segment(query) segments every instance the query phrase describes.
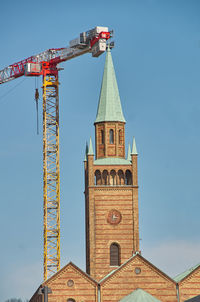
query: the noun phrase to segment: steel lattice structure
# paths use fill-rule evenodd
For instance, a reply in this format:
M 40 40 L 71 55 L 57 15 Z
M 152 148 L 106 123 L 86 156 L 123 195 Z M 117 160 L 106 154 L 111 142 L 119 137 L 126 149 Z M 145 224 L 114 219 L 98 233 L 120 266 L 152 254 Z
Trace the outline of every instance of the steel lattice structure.
M 43 75 L 43 183 L 44 233 L 44 280 L 45 280 L 60 269 L 60 182 L 59 159 L 59 120 L 58 69 L 58 64 L 87 53 L 92 53 L 92 57 L 99 57 L 106 49 L 106 41 L 111 38 L 112 34 L 107 27 L 96 27 L 88 31 L 82 32 L 77 39 L 70 41 L 69 47 L 49 49 L 39 54 L 30 57 L 6 67 L 0 71 L 0 84 L 2 84 L 22 76 L 38 76 Z
M 59 159 L 59 116 L 58 77 L 58 71 L 56 68 L 52 71 L 46 70 L 43 77 L 43 193 L 44 205 L 43 203 L 44 211 L 44 280 L 60 269 L 60 182 Z

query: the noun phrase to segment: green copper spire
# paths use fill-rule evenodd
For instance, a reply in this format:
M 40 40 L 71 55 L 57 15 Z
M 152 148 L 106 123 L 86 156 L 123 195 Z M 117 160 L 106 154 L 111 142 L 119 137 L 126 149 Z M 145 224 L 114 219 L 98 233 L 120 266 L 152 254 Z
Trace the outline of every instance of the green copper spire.
M 138 154 L 137 151 L 135 139 L 135 137 L 133 137 L 133 141 L 132 150 L 131 154 L 137 155 Z
M 104 71 L 101 89 L 98 107 L 95 123 L 109 121 L 114 121 L 125 122 L 124 116 L 122 110 L 118 87 L 113 64 L 111 53 L 109 46 L 108 45 L 107 51 L 104 69 Z
M 90 136 L 90 138 L 89 149 L 87 155 L 94 155 L 92 143 L 92 140 Z
M 129 142 L 128 149 L 127 160 L 131 161 L 131 149 L 130 144 Z

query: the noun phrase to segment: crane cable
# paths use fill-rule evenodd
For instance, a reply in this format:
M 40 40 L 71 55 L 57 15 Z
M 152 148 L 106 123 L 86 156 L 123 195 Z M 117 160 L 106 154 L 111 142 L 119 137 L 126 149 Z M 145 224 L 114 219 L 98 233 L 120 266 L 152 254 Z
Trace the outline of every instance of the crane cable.
M 0 101 L 3 99 L 11 92 L 17 87 L 23 83 L 26 79 L 27 78 L 23 78 L 22 81 L 21 81 L 11 88 L 4 94 L 0 96 Z
M 37 123 L 37 135 L 39 135 L 39 122 L 38 107 L 39 94 L 38 87 L 38 78 L 37 80 L 35 76 L 35 95 L 36 109 Z
M 35 96 L 36 106 L 37 122 L 37 135 L 39 135 L 39 124 L 38 107 L 38 100 L 40 99 L 39 97 L 38 84 L 38 80 L 37 82 L 35 77 Z M 4 94 L 0 96 L 0 102 L 3 103 L 5 97 L 10 93 L 16 88 L 23 83 L 26 79 L 27 78 L 23 78 L 22 81 L 21 81 L 11 88 Z

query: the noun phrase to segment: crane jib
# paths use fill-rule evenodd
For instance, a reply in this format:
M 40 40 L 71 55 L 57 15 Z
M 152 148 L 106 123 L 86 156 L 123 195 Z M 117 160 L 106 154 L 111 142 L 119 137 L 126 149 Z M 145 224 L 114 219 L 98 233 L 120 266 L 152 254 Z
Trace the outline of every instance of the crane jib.
M 0 70 L 0 84 L 7 82 L 24 75 L 27 76 L 37 76 L 42 74 L 42 69 L 39 75 L 38 71 L 34 72 L 34 65 L 32 67 L 34 73 L 30 73 L 27 71 L 31 64 L 37 63 L 42 65 L 42 62 L 49 62 L 53 64 L 58 64 L 76 57 L 86 53 L 91 52 L 93 57 L 97 57 L 103 53 L 106 49 L 106 41 L 111 38 L 112 34 L 109 32 L 107 27 L 95 27 L 95 28 L 86 32 L 80 33 L 79 38 L 73 39 L 75 40 L 70 41 L 70 46 L 65 48 L 55 48 L 49 49 L 37 55 L 32 56 L 11 65 L 10 65 L 2 70 Z M 29 67 L 26 66 L 29 64 Z

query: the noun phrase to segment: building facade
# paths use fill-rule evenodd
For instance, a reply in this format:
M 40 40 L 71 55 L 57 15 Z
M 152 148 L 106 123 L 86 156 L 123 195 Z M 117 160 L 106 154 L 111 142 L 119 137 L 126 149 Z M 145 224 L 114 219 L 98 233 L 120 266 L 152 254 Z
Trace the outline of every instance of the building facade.
M 95 154 L 93 150 L 92 140 L 90 138 L 89 149 L 87 145 L 84 163 L 85 181 L 86 258 L 86 273 L 70 262 L 50 278 L 42 283 L 29 302 L 40 302 L 45 301 L 44 288 L 49 287 L 48 302 L 136 302 L 142 301 L 151 302 L 161 301 L 166 302 L 200 301 L 200 264 L 172 279 L 142 256 L 139 246 L 138 190 L 137 151 L 135 139 L 133 138 L 132 150 L 128 145 L 128 153 L 125 157 L 125 120 L 122 109 L 111 53 L 108 46 L 96 119 L 94 124 L 95 128 Z
M 128 158 L 125 158 L 125 120 L 123 114 L 110 50 L 108 48 L 106 59 L 102 84 L 97 115 L 95 122 L 95 156 L 93 152 L 92 142 L 90 139 L 89 149 L 86 155 L 85 162 L 85 184 L 86 228 L 86 272 L 98 281 L 115 268 L 119 266 L 126 261 L 137 251 L 139 251 L 139 234 L 138 211 L 138 191 L 137 168 L 137 151 L 134 139 L 133 144 L 132 152 L 129 151 Z

